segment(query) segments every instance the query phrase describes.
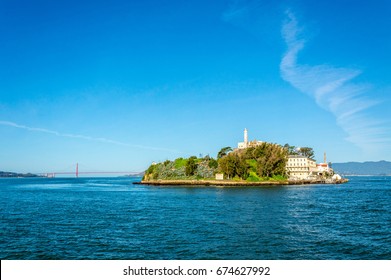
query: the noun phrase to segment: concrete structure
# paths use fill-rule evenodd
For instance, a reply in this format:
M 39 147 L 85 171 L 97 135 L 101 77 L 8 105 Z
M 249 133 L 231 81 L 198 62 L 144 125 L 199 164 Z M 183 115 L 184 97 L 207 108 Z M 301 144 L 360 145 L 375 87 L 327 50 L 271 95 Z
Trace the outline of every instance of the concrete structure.
M 238 149 L 244 149 L 250 147 L 254 147 L 259 145 L 263 143 L 262 141 L 256 141 L 258 140 L 250 141 L 249 143 L 248 138 L 248 132 L 246 128 L 244 130 L 244 141 L 238 143 Z
M 299 155 L 290 155 L 289 157 L 288 155 L 288 160 L 286 166 L 287 172 L 289 173 L 289 177 L 293 179 L 309 179 L 312 177 L 316 176 L 317 172 L 317 165 L 315 160 Z

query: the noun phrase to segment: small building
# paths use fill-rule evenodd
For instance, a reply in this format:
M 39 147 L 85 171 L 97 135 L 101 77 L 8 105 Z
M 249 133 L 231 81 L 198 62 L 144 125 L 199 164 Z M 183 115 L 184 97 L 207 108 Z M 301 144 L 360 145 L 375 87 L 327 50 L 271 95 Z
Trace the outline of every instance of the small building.
M 327 164 L 326 151 L 324 154 L 324 162 L 322 163 L 317 164 L 317 175 L 322 176 L 326 175 L 327 174 L 332 175 L 334 174 L 334 170 L 330 167 L 328 163 Z
M 319 173 L 323 173 L 326 172 L 330 173 L 331 169 L 328 164 L 329 163 L 321 163 L 317 164 L 317 170 Z
M 215 179 L 218 180 L 224 180 L 224 174 L 222 173 L 216 173 L 215 175 Z

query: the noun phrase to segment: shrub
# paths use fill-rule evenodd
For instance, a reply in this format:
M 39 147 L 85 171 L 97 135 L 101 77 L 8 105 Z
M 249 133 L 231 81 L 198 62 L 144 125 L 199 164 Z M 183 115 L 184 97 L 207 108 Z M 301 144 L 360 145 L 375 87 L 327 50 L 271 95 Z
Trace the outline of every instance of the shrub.
M 256 182 L 261 181 L 261 180 L 254 171 L 251 171 L 250 170 L 249 175 L 246 180 L 250 182 Z
M 187 163 L 187 159 L 180 158 L 176 158 L 178 159 L 175 159 L 174 163 L 174 167 L 176 168 L 180 168 L 185 167 L 186 163 Z

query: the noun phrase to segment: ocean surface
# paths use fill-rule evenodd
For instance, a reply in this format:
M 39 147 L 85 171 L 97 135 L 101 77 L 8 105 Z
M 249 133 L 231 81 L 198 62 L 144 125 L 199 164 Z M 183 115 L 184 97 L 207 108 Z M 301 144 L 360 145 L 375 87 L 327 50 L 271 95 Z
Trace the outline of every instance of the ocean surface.
M 0 179 L 0 259 L 7 259 L 300 259 L 391 259 L 391 177 L 350 177 L 350 182 L 342 185 L 315 185 L 229 188 L 199 187 L 160 187 L 135 185 L 131 183 L 141 178 L 38 178 Z

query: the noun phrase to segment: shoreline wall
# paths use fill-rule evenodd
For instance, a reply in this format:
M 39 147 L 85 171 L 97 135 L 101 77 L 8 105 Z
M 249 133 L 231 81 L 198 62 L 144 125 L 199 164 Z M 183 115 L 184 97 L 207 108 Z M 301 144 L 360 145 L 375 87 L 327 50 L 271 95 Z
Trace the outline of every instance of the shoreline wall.
M 236 181 L 231 181 L 225 180 L 221 181 L 211 180 L 143 180 L 139 182 L 135 182 L 132 184 L 153 185 L 157 186 L 161 185 L 165 185 L 172 186 L 176 185 L 199 186 L 264 186 L 287 185 L 296 185 L 319 184 L 339 184 L 348 182 L 348 178 L 335 181 L 315 180 L 300 180 L 288 181 L 290 180 L 282 181 L 266 181 L 258 182 Z

